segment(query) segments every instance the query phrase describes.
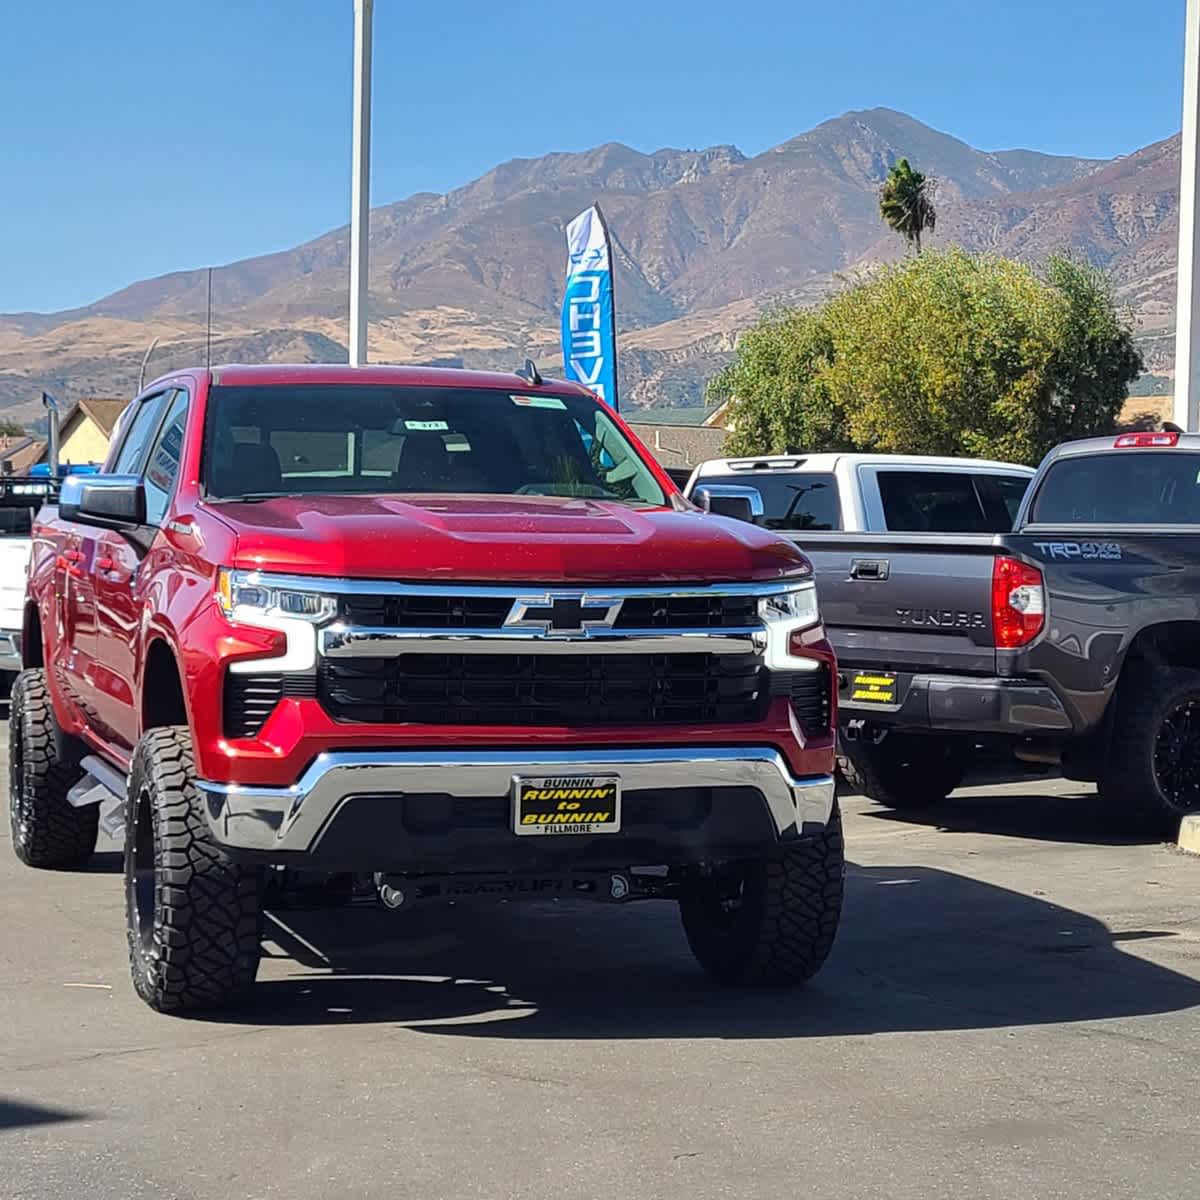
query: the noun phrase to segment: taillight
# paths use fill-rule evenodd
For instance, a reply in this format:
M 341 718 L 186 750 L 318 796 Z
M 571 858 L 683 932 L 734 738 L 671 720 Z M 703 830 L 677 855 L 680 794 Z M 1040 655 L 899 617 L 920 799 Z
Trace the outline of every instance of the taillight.
M 1175 447 L 1178 442 L 1178 434 L 1170 431 L 1158 432 L 1139 432 L 1124 434 L 1117 437 L 1114 443 L 1114 448 L 1136 448 Z
M 1014 648 L 1027 645 L 1042 631 L 1045 618 L 1045 598 L 1043 577 L 1040 570 L 1014 558 L 999 556 L 994 559 L 992 579 L 992 606 L 994 643 L 997 648 Z

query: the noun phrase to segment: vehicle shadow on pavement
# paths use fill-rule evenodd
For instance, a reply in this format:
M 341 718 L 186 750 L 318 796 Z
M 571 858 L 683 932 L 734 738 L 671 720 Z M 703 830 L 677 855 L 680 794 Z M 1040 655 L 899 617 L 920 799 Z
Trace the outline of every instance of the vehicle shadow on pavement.
M 247 1008 L 213 1018 L 253 1025 L 393 1023 L 443 1036 L 535 1038 L 769 1038 L 856 1035 L 898 1031 L 964 1030 L 1118 1018 L 1179 1010 L 1200 1004 L 1200 981 L 1122 950 L 1123 944 L 1169 942 L 1176 930 L 1136 930 L 1113 937 L 1102 923 L 1084 914 L 960 875 L 923 867 L 850 867 L 843 929 L 826 969 L 802 991 L 739 992 L 712 985 L 690 958 L 673 904 L 652 902 L 615 909 L 579 902 L 420 910 L 401 916 L 373 910 L 272 914 L 274 953 Z
M 0 1096 L 0 1132 L 17 1128 L 74 1121 L 86 1119 L 87 1114 L 72 1112 L 14 1100 L 8 1100 Z
M 862 810 L 864 818 L 928 827 L 942 832 L 991 834 L 1056 843 L 1107 846 L 1154 844 L 1163 841 L 1161 837 L 1132 833 L 1103 808 L 1093 791 L 1059 795 L 1010 793 L 989 790 L 986 794 L 955 794 L 943 802 L 924 808 L 899 811 L 873 807 Z

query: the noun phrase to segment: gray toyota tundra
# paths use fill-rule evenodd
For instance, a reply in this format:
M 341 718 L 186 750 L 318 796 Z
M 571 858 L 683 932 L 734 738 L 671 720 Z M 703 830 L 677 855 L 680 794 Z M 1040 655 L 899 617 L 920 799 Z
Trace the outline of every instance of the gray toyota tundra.
M 1022 501 L 1011 533 L 850 534 L 809 532 L 799 538 L 814 563 L 829 635 L 838 653 L 843 770 L 851 782 L 882 803 L 898 808 L 941 800 L 960 782 L 971 746 L 999 739 L 1028 763 L 1059 764 L 1068 778 L 1098 782 L 1101 796 L 1130 825 L 1170 832 L 1183 814 L 1200 809 L 1200 436 L 1144 431 L 1066 444 L 1047 455 Z

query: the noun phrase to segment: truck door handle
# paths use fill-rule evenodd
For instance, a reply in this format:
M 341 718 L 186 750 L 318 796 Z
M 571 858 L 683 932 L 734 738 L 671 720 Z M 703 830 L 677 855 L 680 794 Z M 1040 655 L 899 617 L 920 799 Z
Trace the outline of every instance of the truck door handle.
M 856 559 L 851 562 L 850 579 L 876 581 L 884 581 L 888 579 L 890 571 L 890 563 L 886 560 L 876 560 Z

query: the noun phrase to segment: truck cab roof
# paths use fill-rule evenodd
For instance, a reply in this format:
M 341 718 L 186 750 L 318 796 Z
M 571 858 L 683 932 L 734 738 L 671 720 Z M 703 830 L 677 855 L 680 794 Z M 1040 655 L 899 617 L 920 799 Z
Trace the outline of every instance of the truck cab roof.
M 863 466 L 876 466 L 921 468 L 1004 471 L 1033 477 L 1033 468 L 1014 463 L 961 457 L 857 453 L 817 453 L 812 454 L 742 456 L 708 460 L 697 467 L 691 482 L 710 476 L 741 473 L 772 472 L 833 473 L 840 467 L 851 470 Z
M 588 389 L 575 382 L 546 378 L 535 384 L 526 377 L 513 372 L 481 371 L 442 367 L 393 365 L 351 366 L 347 364 L 225 364 L 206 369 L 199 368 L 172 372 L 149 384 L 142 392 L 149 392 L 180 376 L 206 379 L 211 386 L 232 387 L 265 387 L 298 384 L 348 386 L 436 387 L 493 390 L 536 394 L 540 392 L 595 397 Z

